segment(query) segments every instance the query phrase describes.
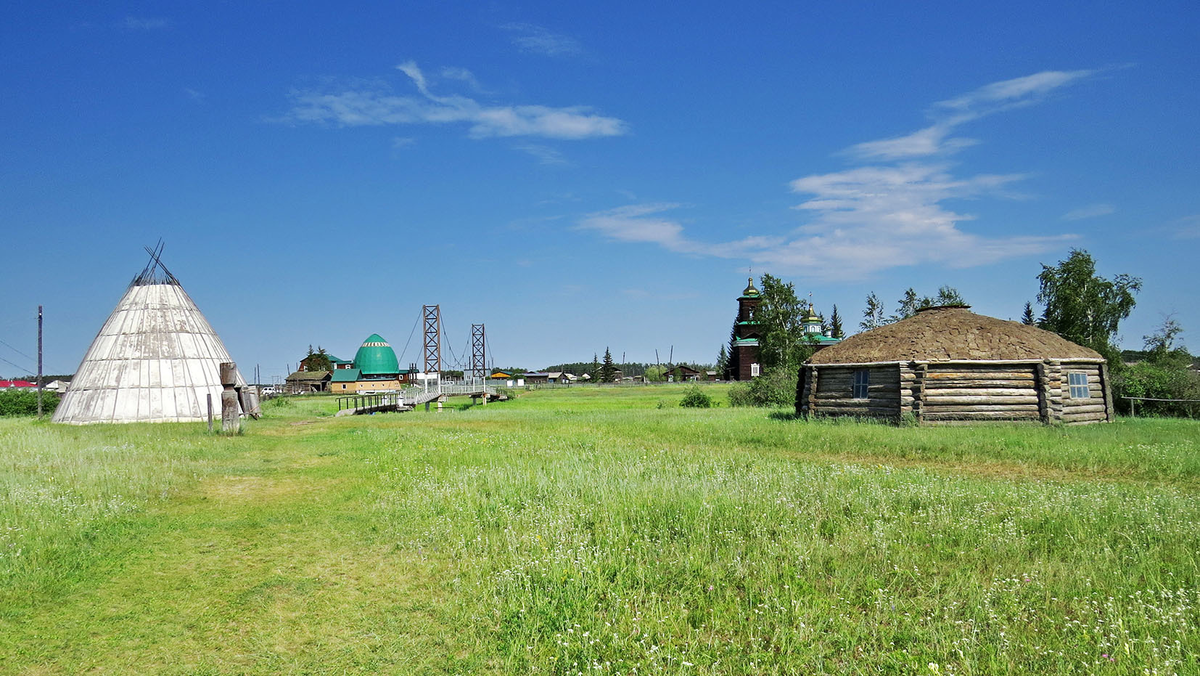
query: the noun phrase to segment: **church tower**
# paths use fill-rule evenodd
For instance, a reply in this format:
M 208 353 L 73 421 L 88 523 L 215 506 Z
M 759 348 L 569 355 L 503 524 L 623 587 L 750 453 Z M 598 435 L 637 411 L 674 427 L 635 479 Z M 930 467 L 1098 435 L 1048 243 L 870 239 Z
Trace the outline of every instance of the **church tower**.
M 760 375 L 759 350 L 760 325 L 756 314 L 761 301 L 761 294 L 754 285 L 752 277 L 748 279 L 748 284 L 738 299 L 739 307 L 734 330 L 734 338 L 730 360 L 730 376 L 735 380 L 746 381 Z

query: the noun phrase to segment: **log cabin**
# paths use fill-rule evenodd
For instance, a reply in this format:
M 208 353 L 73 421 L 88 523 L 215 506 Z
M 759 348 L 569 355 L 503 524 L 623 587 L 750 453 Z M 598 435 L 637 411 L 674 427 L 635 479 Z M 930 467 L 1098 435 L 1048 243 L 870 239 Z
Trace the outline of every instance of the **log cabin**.
M 934 307 L 920 310 L 912 317 L 846 338 L 842 342 L 816 352 L 800 369 L 795 407 L 798 415 L 848 416 L 899 421 L 909 419 L 926 424 L 957 424 L 988 421 L 1017 421 L 1073 425 L 1112 421 L 1114 416 L 1110 379 L 1105 361 L 1100 354 L 1040 328 L 971 313 L 966 305 Z

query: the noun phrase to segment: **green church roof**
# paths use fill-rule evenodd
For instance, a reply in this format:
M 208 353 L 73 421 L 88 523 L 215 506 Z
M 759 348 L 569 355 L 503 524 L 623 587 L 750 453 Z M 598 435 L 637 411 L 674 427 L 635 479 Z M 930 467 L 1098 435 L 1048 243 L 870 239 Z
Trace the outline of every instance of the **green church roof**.
M 352 368 L 350 369 L 338 369 L 332 372 L 332 377 L 331 382 L 336 383 L 347 382 L 345 383 L 356 382 L 360 379 L 360 370 Z
M 397 374 L 399 370 L 398 360 L 393 349 L 379 334 L 372 334 L 363 343 L 356 353 L 354 360 L 354 368 L 360 371 L 362 375 Z

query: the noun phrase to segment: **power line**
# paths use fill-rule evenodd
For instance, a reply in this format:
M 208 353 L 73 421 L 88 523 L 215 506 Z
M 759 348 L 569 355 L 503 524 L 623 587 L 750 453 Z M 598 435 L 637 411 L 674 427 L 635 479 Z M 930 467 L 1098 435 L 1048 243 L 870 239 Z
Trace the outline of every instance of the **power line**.
M 418 313 L 418 314 L 404 348 L 402 351 L 400 359 L 400 363 L 403 363 L 403 358 L 408 348 L 412 338 L 415 333 L 415 329 L 420 322 L 422 317 L 422 313 Z
M 0 361 L 3 361 L 15 367 L 24 371 L 30 370 L 23 366 L 19 365 L 12 362 L 0 356 Z
M 5 346 L 24 357 L 31 360 L 35 359 L 29 355 L 24 353 L 16 348 L 5 342 L 0 339 L 0 344 Z

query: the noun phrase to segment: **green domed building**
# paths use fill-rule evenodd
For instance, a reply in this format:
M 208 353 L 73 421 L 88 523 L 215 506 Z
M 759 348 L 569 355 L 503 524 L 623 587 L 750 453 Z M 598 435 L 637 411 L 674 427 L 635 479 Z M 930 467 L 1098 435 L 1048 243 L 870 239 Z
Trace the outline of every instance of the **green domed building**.
M 332 375 L 330 390 L 340 393 L 376 392 L 398 390 L 402 385 L 410 382 L 411 369 L 400 369 L 396 354 L 388 342 L 378 334 L 371 334 L 361 345 L 355 355 L 352 368 L 335 370 Z

